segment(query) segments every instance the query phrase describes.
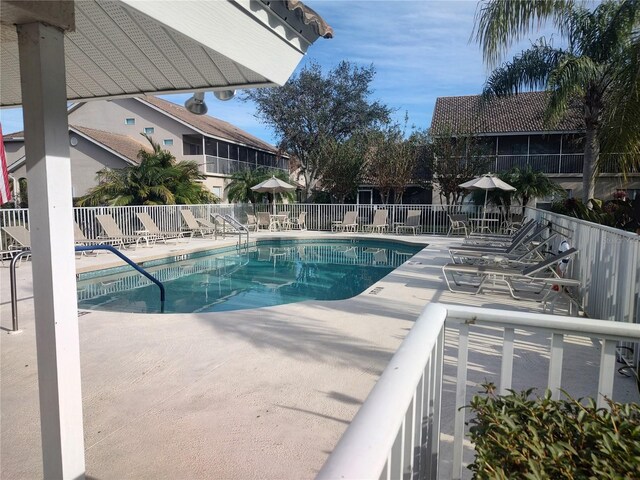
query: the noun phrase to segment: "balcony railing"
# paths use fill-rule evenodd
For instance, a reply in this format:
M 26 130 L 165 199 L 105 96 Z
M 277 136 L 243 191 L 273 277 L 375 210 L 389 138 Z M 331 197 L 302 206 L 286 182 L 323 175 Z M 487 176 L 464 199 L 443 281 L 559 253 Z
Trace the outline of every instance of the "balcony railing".
M 494 172 L 503 172 L 508 171 L 515 167 L 522 169 L 530 166 L 533 170 L 548 174 L 583 174 L 584 154 L 532 154 L 530 155 L 494 155 L 478 157 L 486 160 L 488 164 L 487 168 Z M 600 161 L 600 174 L 616 174 L 621 172 L 615 155 L 603 155 Z
M 549 340 L 547 353 L 549 360 L 547 387 L 559 398 L 562 382 L 563 354 L 575 341 L 576 336 L 586 338 L 588 343 L 599 344 L 599 372 L 592 396 L 597 398 L 598 407 L 606 407 L 605 397 L 612 398 L 616 364 L 616 346 L 619 341 L 636 342 L 640 341 L 640 325 L 538 314 L 437 304 L 427 306 L 397 351 L 316 478 L 324 480 L 344 478 L 411 479 L 462 478 L 465 429 L 465 407 L 469 400 L 467 394 L 468 374 L 480 365 L 468 362 L 470 336 L 490 337 L 492 349 L 499 346 L 498 339 L 502 337 L 500 372 L 496 382 L 500 393 L 506 393 L 512 386 L 514 359 L 514 349 L 522 346 L 516 339 L 518 335 L 542 332 Z M 452 361 L 450 349 L 445 352 L 445 336 L 450 327 L 458 332 L 455 374 L 443 375 L 443 365 Z M 453 441 L 444 446 L 443 439 L 452 437 Z M 443 390 L 443 383 L 447 383 L 447 398 Z M 564 342 L 569 335 L 572 341 Z M 443 422 L 447 418 L 454 421 Z
M 270 169 L 281 170 L 288 173 L 289 169 L 274 165 L 265 165 L 257 164 L 254 162 L 248 162 L 208 155 L 205 155 L 205 172 L 211 174 L 217 174 L 230 175 L 241 170 L 249 169 L 266 168 Z

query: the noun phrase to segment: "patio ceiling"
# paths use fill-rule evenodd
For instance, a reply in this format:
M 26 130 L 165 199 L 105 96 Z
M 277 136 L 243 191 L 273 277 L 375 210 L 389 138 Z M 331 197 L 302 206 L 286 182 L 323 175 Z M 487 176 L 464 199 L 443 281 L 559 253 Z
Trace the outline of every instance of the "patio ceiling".
M 20 2 L 8 0 L 2 2 L 2 22 L 0 40 L 0 106 L 17 106 L 22 103 L 19 65 L 18 40 L 15 25 L 39 21 L 67 29 L 64 42 L 68 100 L 88 100 L 161 93 L 219 89 L 223 90 L 284 84 L 298 64 L 310 44 L 320 36 L 331 37 L 332 31 L 316 13 L 296 1 L 264 2 L 256 0 L 216 1 L 169 1 L 103 0 L 75 2 Z

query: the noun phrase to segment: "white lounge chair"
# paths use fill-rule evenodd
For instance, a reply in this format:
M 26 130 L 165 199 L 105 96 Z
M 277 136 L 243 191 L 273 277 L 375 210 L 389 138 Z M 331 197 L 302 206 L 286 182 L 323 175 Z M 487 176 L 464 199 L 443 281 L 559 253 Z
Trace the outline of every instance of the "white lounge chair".
M 258 227 L 257 218 L 255 215 L 251 214 L 247 214 L 247 220 L 245 226 L 249 232 L 251 230 L 257 231 Z
M 25 226 L 8 226 L 6 227 L 2 227 L 2 229 L 8 237 L 7 240 L 7 247 L 0 252 L 0 263 L 4 264 L 5 255 L 10 259 L 12 259 L 14 255 L 20 252 L 31 248 L 30 241 L 30 232 Z M 24 256 L 22 260 L 26 260 Z
M 396 226 L 396 233 L 398 234 L 402 231 L 406 231 L 411 230 L 413 233 L 415 235 L 421 232 L 421 210 L 408 210 L 407 215 L 405 222 Z
M 363 230 L 367 232 L 376 232 L 382 233 L 388 230 L 389 227 L 387 222 L 388 214 L 388 210 L 384 209 L 380 209 L 375 211 L 374 217 L 372 223 L 367 225 L 363 225 Z
M 341 222 L 337 222 L 332 224 L 332 231 L 351 231 L 355 232 L 357 229 L 357 211 L 349 211 L 344 214 L 344 218 Z
M 306 212 L 301 212 L 298 216 L 297 218 L 291 219 L 286 227 L 288 229 L 292 229 L 307 230 L 306 223 Z
M 190 236 L 192 236 L 192 231 L 163 231 L 159 228 L 155 222 L 149 214 L 145 212 L 138 212 L 136 214 L 143 226 L 145 231 L 156 238 L 160 239 L 166 244 L 167 240 L 174 238 L 179 238 L 183 237 L 186 232 Z
M 119 245 L 124 249 L 126 244 L 134 244 L 137 246 L 140 240 L 145 239 L 144 236 L 125 235 L 115 221 L 112 216 L 108 214 L 96 215 L 96 219 L 100 225 L 105 235 L 98 236 L 98 240 L 103 243 L 110 243 L 115 246 Z
M 190 210 L 186 209 L 182 209 L 180 212 L 186 225 L 192 236 L 197 233 L 201 235 L 203 238 L 207 235 L 211 235 L 215 234 L 216 230 L 215 225 L 202 218 L 196 218 Z
M 31 249 L 30 238 L 30 231 L 25 227 L 20 225 L 18 226 L 12 226 L 2 227 L 2 230 L 9 236 L 12 241 L 8 245 L 8 249 L 19 250 Z
M 257 212 L 257 231 L 262 230 L 272 230 L 272 222 L 271 215 L 267 212 Z
M 447 233 L 447 236 L 457 232 L 464 232 L 465 237 L 469 236 L 470 227 L 468 222 L 468 216 L 465 214 L 448 214 L 450 222 L 450 227 Z

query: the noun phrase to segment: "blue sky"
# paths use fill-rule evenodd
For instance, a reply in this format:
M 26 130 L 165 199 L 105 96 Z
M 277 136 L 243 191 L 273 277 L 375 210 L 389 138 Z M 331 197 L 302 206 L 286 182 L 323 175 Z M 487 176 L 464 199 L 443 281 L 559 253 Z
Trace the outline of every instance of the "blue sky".
M 462 0 L 390 0 L 307 0 L 306 4 L 315 9 L 334 29 L 334 39 L 318 39 L 310 49 L 298 68 L 310 61 L 317 61 L 327 71 L 343 59 L 363 66 L 374 65 L 377 73 L 372 85 L 374 92 L 372 97 L 397 110 L 396 118 L 400 123 L 408 111 L 410 125 L 426 129 L 430 124 L 436 98 L 440 96 L 471 95 L 480 93 L 487 74 L 478 45 L 469 42 L 473 26 L 477 2 Z M 274 133 L 256 119 L 254 106 L 236 99 L 226 102 L 217 101 L 209 92 L 206 97 L 210 115 L 227 121 L 271 143 L 275 142 Z M 19 109 L 0 110 L 0 118 L 4 133 L 22 130 L 22 115 Z M 164 98 L 182 104 L 190 95 L 164 96 Z M 514 49 L 519 52 L 526 43 Z

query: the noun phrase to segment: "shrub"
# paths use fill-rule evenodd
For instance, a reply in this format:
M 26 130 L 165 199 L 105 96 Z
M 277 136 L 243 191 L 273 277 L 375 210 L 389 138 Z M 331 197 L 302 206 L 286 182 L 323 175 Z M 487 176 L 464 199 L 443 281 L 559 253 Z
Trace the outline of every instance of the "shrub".
M 592 208 L 588 208 L 578 199 L 572 198 L 559 201 L 554 203 L 551 208 L 552 212 L 570 216 L 596 223 L 625 230 L 634 231 L 640 226 L 640 218 L 638 213 L 633 211 L 636 208 L 640 211 L 640 207 L 633 207 L 635 204 L 627 199 L 616 199 L 604 202 L 596 199 L 592 199 Z M 640 203 L 640 200 L 635 201 Z
M 475 395 L 469 406 L 476 415 L 471 421 L 470 436 L 475 445 L 476 453 L 475 460 L 468 468 L 474 472 L 473 479 L 636 479 L 640 478 L 640 406 L 636 404 L 623 404 L 607 401 L 611 410 L 597 409 L 593 399 L 575 400 L 569 397 L 565 400 L 552 400 L 550 390 L 541 397 L 530 399 L 533 389 L 502 396 L 495 395 L 495 387 L 491 384 L 485 384 L 485 395 Z

